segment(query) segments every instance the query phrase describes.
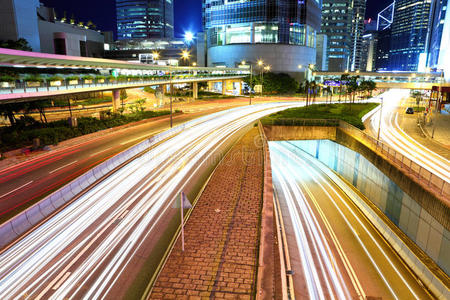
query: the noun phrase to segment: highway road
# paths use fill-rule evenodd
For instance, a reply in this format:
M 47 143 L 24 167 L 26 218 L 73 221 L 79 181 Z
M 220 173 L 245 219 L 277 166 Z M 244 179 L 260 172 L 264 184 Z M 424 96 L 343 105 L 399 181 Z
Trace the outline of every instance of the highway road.
M 96 165 L 147 138 L 169 128 L 168 116 L 155 119 L 151 119 L 143 123 L 99 136 L 95 138 L 81 138 L 81 142 L 75 144 L 69 141 L 62 143 L 67 145 L 60 149 L 56 149 L 46 154 L 12 166 L 4 169 L 0 170 L 0 224 L 56 189 L 87 171 Z M 244 99 L 234 101 L 223 102 L 225 101 L 198 102 L 182 106 L 187 113 L 174 116 L 174 126 L 208 114 L 246 104 L 248 100 Z
M 252 122 L 263 116 L 298 104 L 273 103 L 242 107 L 209 115 L 192 121 L 186 129 L 162 143 L 156 145 L 148 152 L 120 169 L 12 245 L 0 253 L 0 299 L 12 299 L 22 297 L 33 299 L 59 299 L 71 298 L 99 299 L 97 298 L 115 299 L 122 298 L 143 264 L 152 246 L 164 230 L 161 224 L 174 212 L 174 198 L 192 181 L 204 162 L 235 133 Z
M 427 146 L 418 142 L 410 136 L 399 126 L 398 119 L 399 113 L 405 113 L 402 109 L 401 102 L 405 100 L 409 95 L 409 90 L 391 90 L 381 95 L 384 101 L 382 112 L 381 121 L 380 139 L 388 145 L 408 158 L 412 160 L 430 172 L 431 172 L 450 183 L 450 161 L 429 149 Z M 376 138 L 380 122 L 380 112 L 373 114 L 370 120 L 371 130 Z
M 346 192 L 350 187 L 336 176 L 333 180 L 327 175 L 333 172 L 311 156 L 302 151 L 291 142 L 269 142 L 275 193 L 279 200 L 285 225 L 290 261 L 294 272 L 293 279 L 294 292 L 296 299 L 368 299 L 365 297 L 381 297 L 376 299 L 433 299 L 393 250 L 360 211 Z

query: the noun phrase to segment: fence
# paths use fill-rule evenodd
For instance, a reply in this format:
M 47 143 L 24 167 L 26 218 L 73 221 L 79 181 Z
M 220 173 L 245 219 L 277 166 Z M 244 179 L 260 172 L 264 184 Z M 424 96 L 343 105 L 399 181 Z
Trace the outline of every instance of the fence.
M 70 81 L 62 80 L 60 85 L 53 86 L 50 82 L 37 82 L 30 86 L 28 82 L 23 81 L 17 82 L 7 87 L 0 86 L 0 94 L 15 94 L 43 92 L 53 92 L 64 91 L 87 88 L 97 88 L 118 87 L 125 88 L 130 87 L 149 86 L 162 84 L 166 84 L 170 82 L 175 83 L 186 83 L 204 80 L 224 80 L 232 78 L 241 78 L 245 75 L 231 74 L 226 74 L 222 76 L 215 75 L 211 76 L 189 76 L 181 78 L 172 78 L 172 81 L 168 78 L 136 80 L 135 79 L 129 80 L 110 80 L 106 79 L 102 82 L 98 81 L 94 81 L 91 83 L 84 83 L 83 80 L 77 81 L 76 84 L 69 84 Z

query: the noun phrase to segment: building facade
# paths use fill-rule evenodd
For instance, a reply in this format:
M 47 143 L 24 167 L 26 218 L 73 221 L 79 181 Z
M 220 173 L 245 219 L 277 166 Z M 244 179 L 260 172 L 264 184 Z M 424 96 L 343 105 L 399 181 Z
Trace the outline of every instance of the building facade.
M 0 9 L 0 40 L 17 40 L 21 38 L 26 39 L 33 51 L 38 52 L 76 56 L 99 57 L 103 57 L 104 43 L 104 37 L 102 33 L 98 31 L 90 29 L 86 26 L 72 22 L 67 23 L 63 20 L 57 20 L 55 17 L 54 9 L 40 5 L 39 0 L 4 0 Z
M 246 0 L 237 1 L 227 0 L 203 0 L 203 22 L 206 35 L 207 53 L 207 66 L 219 66 L 236 67 L 244 61 L 249 64 L 254 64 L 259 60 L 263 60 L 265 65 L 270 65 L 272 70 L 276 72 L 286 72 L 299 77 L 306 71 L 299 69 L 299 66 L 309 66 L 315 64 L 316 56 L 316 35 L 320 28 L 321 9 L 319 0 Z
M 328 44 L 327 48 L 328 56 L 328 67 L 329 71 L 344 71 L 348 70 L 353 71 L 360 69 L 360 65 L 362 45 L 362 37 L 364 30 L 364 21 L 366 2 L 365 0 L 323 0 L 322 11 L 322 22 L 321 33 L 328 36 Z
M 424 68 L 426 61 L 426 54 L 428 33 L 430 21 L 430 0 L 396 0 L 394 8 L 394 13 L 393 22 L 391 26 L 392 33 L 391 38 L 391 49 L 389 55 L 389 69 L 393 71 L 409 71 L 414 72 L 419 70 L 420 60 L 423 60 Z
M 427 67 L 432 69 L 443 70 L 448 82 L 450 78 L 450 16 L 448 4 L 449 4 L 448 0 L 433 0 L 431 10 L 431 16 L 430 36 L 428 44 L 428 50 Z
M 178 38 L 171 39 L 147 39 L 125 40 L 119 40 L 111 44 L 109 50 L 105 51 L 105 58 L 138 63 L 152 64 L 165 66 L 169 65 L 176 66 L 188 66 L 197 63 L 197 50 L 196 43 L 187 43 L 184 39 Z M 183 53 L 187 53 L 187 57 L 183 57 Z
M 173 0 L 116 0 L 117 24 L 118 39 L 137 39 L 160 38 L 173 38 L 174 34 L 174 17 Z
M 26 39 L 34 52 L 39 52 L 41 46 L 37 24 L 38 20 L 37 10 L 40 6 L 39 0 L 9 0 L 5 1 L 1 1 L 0 12 L 0 40 L 11 40 L 15 41 L 21 38 Z

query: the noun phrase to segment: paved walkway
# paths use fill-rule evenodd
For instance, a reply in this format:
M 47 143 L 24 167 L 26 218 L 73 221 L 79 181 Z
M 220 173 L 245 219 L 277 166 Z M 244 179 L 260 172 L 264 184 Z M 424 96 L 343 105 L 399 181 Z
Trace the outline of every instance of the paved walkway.
M 256 275 L 258 256 L 260 212 L 262 204 L 263 178 L 263 155 L 258 128 L 253 128 L 231 150 L 216 170 L 202 195 L 199 199 L 185 228 L 185 252 L 181 252 L 181 242 L 179 238 L 152 290 L 151 299 L 219 299 L 223 298 L 238 299 L 253 299 L 256 287 Z

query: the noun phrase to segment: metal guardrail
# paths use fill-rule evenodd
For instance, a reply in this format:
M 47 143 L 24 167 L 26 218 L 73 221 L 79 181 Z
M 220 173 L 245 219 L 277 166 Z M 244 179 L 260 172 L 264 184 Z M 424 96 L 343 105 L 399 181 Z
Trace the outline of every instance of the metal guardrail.
M 40 82 L 30 86 L 27 82 L 19 82 L 9 87 L 0 87 L 0 94 L 19 94 L 28 93 L 51 92 L 65 91 L 78 89 L 91 88 L 105 88 L 109 87 L 114 88 L 115 86 L 132 85 L 130 86 L 139 85 L 158 85 L 163 83 L 165 84 L 170 81 L 175 84 L 179 82 L 192 82 L 206 80 L 225 80 L 230 78 L 246 76 L 242 74 L 226 74 L 222 76 L 212 75 L 214 76 L 201 76 L 178 78 L 175 77 L 170 80 L 169 78 L 136 80 L 127 80 L 123 81 L 117 80 L 106 80 L 102 82 L 95 81 L 91 83 L 83 83 L 83 79 L 76 84 L 70 84 L 66 81 L 61 82 L 61 85 L 52 86 L 49 82 Z
M 446 180 L 428 170 L 402 154 L 388 145 L 380 141 L 355 127 L 343 121 L 339 121 L 339 127 L 343 130 L 359 139 L 368 146 L 374 149 L 378 152 L 385 155 L 391 162 L 426 184 L 428 186 L 446 198 L 450 197 L 450 183 Z

